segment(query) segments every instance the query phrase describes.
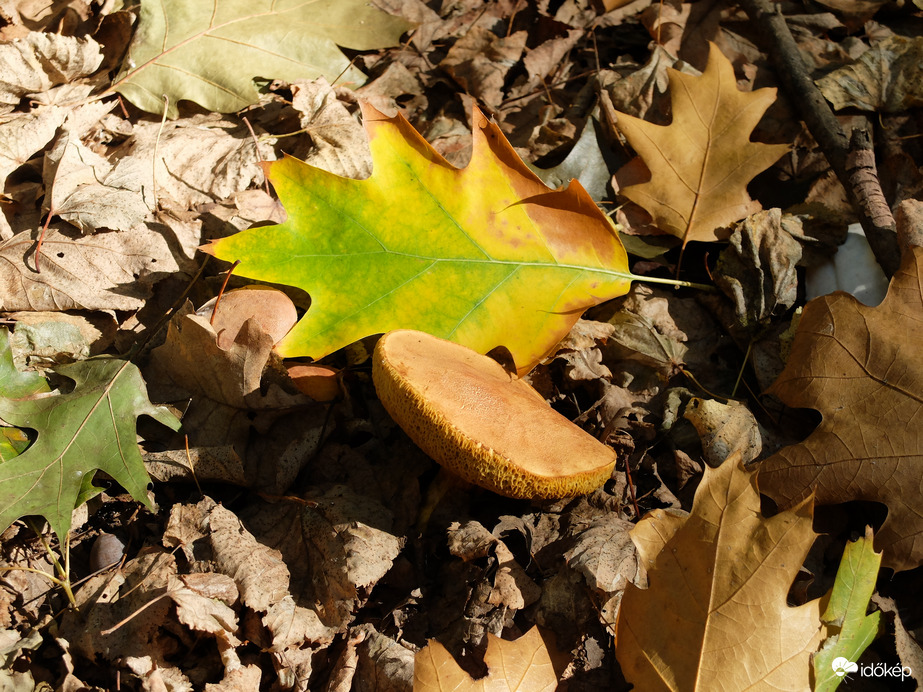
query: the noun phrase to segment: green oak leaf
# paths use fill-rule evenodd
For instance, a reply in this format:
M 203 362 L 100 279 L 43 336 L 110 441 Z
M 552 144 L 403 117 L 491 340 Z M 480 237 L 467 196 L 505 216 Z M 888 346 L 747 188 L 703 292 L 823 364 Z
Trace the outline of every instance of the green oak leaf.
M 840 563 L 828 605 L 822 617 L 833 635 L 826 640 L 813 658 L 815 677 L 814 691 L 832 692 L 845 679 L 845 675 L 837 675 L 837 670 L 846 674 L 850 674 L 850 664 L 854 664 L 878 634 L 881 613 L 877 611 L 867 615 L 868 604 L 875 590 L 882 554 L 874 552 L 872 529 L 867 527 L 865 536 L 847 545 Z M 845 664 L 837 659 L 845 659 Z
M 150 480 L 140 455 L 136 439 L 136 418 L 145 414 L 173 429 L 179 429 L 179 422 L 167 409 L 150 404 L 140 371 L 130 362 L 112 358 L 96 358 L 54 368 L 55 372 L 75 382 L 73 391 L 20 398 L 0 397 L 0 419 L 11 425 L 36 431 L 37 438 L 25 451 L 0 465 L 0 532 L 23 515 L 43 516 L 61 539 L 70 530 L 72 510 L 95 491 L 90 481 L 97 469 L 109 474 L 137 500 L 149 506 L 146 490 Z

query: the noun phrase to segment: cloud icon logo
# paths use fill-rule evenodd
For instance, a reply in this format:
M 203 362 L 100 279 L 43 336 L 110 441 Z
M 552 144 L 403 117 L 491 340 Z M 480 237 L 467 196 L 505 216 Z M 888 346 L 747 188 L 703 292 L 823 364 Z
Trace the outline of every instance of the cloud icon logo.
M 858 672 L 858 664 L 850 661 L 844 657 L 838 657 L 832 661 L 832 668 L 835 675 L 842 678 L 849 673 Z

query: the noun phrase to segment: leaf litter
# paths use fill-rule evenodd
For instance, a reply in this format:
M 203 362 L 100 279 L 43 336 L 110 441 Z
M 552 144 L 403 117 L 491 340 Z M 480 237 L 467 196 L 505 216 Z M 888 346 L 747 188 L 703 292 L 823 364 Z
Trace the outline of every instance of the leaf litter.
M 411 690 L 415 673 L 517 690 L 517 673 L 497 660 L 547 655 L 524 672 L 578 691 L 642 685 L 630 639 L 617 635 L 646 607 L 657 622 L 688 606 L 655 566 L 650 541 L 635 548 L 644 526 L 696 522 L 720 474 L 734 476 L 741 491 L 721 512 L 746 511 L 756 539 L 725 531 L 709 548 L 730 545 L 735 567 L 746 568 L 777 525 L 815 488 L 818 541 L 805 517 L 798 519 L 799 547 L 781 551 L 787 567 L 771 579 L 772 597 L 754 621 L 754 632 L 796 611 L 806 633 L 853 623 L 825 641 L 828 650 L 911 667 L 919 660 L 920 618 L 913 601 L 918 570 L 912 403 L 920 394 L 906 332 L 920 317 L 910 265 L 898 274 L 885 305 L 867 310 L 838 295 L 804 305 L 803 268 L 834 252 L 848 206 L 787 96 L 768 97 L 779 81 L 755 32 L 738 10 L 709 3 L 606 3 L 607 13 L 588 2 L 377 2 L 366 28 L 375 45 L 335 38 L 350 58 L 328 43 L 319 72 L 283 71 L 219 54 L 207 17 L 189 18 L 190 49 L 156 53 L 186 19 L 175 3 L 146 1 L 136 10 L 17 3 L 0 11 L 0 240 L 0 316 L 16 329 L 0 361 L 0 473 L 34 465 L 53 423 L 64 423 L 58 446 L 85 448 L 66 406 L 89 399 L 89 380 L 67 376 L 124 362 L 132 392 L 111 379 L 116 427 L 94 427 L 89 460 L 61 456 L 61 470 L 86 477 L 51 509 L 12 504 L 0 547 L 0 635 L 5 656 L 0 678 L 28 689 L 262 689 Z M 717 285 L 718 291 L 667 290 L 637 281 L 621 298 L 600 295 L 566 316 L 568 327 L 551 337 L 525 317 L 491 311 L 496 336 L 480 350 L 506 345 L 528 380 L 554 408 L 615 449 L 619 460 L 609 482 L 584 498 L 518 502 L 457 485 L 434 504 L 435 468 L 384 412 L 371 384 L 368 360 L 379 325 L 342 338 L 317 365 L 275 346 L 292 322 L 349 302 L 380 269 L 351 270 L 331 297 L 322 296 L 330 267 L 312 269 L 319 283 L 259 293 L 288 296 L 252 306 L 225 292 L 225 315 L 209 321 L 228 266 L 203 262 L 195 248 L 251 227 L 299 223 L 297 209 L 268 195 L 263 173 L 289 154 L 341 178 L 374 180 L 380 162 L 370 155 L 359 113 L 368 103 L 389 119 L 401 111 L 432 151 L 462 170 L 485 123 L 553 187 L 581 179 L 602 210 L 620 223 L 629 253 L 621 272 L 654 278 L 673 276 L 680 251 L 651 232 L 685 237 L 681 278 Z M 881 130 L 877 167 L 888 202 L 909 211 L 920 182 L 915 93 L 903 70 L 918 42 L 900 24 L 913 8 L 876 13 L 879 3 L 857 13 L 841 6 L 787 16 L 799 48 L 835 106 L 869 109 Z M 761 111 L 706 157 L 720 178 L 730 156 L 750 151 L 766 160 L 702 206 L 738 209 L 704 225 L 664 220 L 679 189 L 664 181 L 664 164 L 626 131 L 632 128 L 687 138 L 690 110 L 677 99 L 677 86 L 702 94 L 721 60 L 718 101 L 756 103 Z M 814 607 L 833 584 L 846 540 L 864 535 L 868 523 L 885 567 L 880 580 L 866 567 L 865 586 L 886 615 L 873 633 L 857 580 L 840 587 L 852 598 L 846 617 Z M 869 367 L 853 375 L 857 393 L 839 383 L 841 359 L 814 351 L 844 347 Z M 452 293 L 409 292 L 394 309 L 444 311 Z M 783 626 L 740 647 L 739 662 L 769 655 L 767 641 L 796 633 Z M 782 514 L 760 517 L 747 480 L 759 468 L 759 489 L 780 503 Z M 631 208 L 632 184 L 667 189 L 645 215 Z M 783 684 L 800 686 L 811 673 L 814 635 Z M 111 539 L 119 561 L 94 576 L 93 547 Z M 163 404 L 183 420 L 180 434 L 133 414 L 150 411 L 166 422 Z M 323 367 L 324 391 L 300 388 L 293 374 Z M 835 446 L 816 442 L 830 431 L 844 442 L 844 458 L 821 463 Z M 662 667 L 712 680 L 677 655 Z M 95 451 L 116 449 L 123 469 L 102 464 Z M 410 204 L 390 225 L 397 229 L 422 214 Z M 151 19 L 156 6 L 170 10 L 171 32 Z M 247 27 L 254 7 L 226 3 Z M 70 540 L 62 546 L 42 524 L 41 515 Z M 186 70 L 163 89 L 152 76 Z M 311 232 L 338 237 L 329 218 Z M 868 81 L 874 71 L 892 70 L 885 85 Z M 677 531 L 670 546 L 700 546 Z M 77 609 L 70 609 L 61 584 L 72 584 Z M 254 285 L 235 271 L 229 289 Z M 202 74 L 225 92 L 197 88 Z M 848 480 L 836 469 L 859 460 Z M 817 407 L 818 417 L 783 405 Z M 914 237 L 905 214 L 901 237 Z M 738 470 L 734 454 L 752 461 Z

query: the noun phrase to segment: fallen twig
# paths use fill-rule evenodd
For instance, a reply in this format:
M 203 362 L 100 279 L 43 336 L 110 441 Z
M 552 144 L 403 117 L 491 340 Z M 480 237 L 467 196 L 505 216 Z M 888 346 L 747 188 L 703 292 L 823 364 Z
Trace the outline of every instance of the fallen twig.
M 858 131 L 849 142 L 834 114 L 808 72 L 792 35 L 778 7 L 765 0 L 741 0 L 741 5 L 768 45 L 769 52 L 776 65 L 779 80 L 800 112 L 810 132 L 820 147 L 831 167 L 846 190 L 878 262 L 888 276 L 893 275 L 900 265 L 900 253 L 897 241 L 895 223 L 878 178 L 868 132 Z

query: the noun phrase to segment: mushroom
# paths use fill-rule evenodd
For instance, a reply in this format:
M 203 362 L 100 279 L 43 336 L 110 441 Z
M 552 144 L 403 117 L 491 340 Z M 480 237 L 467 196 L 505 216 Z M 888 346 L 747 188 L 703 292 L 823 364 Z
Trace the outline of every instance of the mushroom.
M 602 485 L 610 476 L 616 460 L 616 453 L 554 410 L 529 384 L 508 374 L 497 362 L 468 348 L 418 331 L 396 330 L 380 338 L 373 355 L 373 380 L 380 399 L 391 416 L 420 448 L 449 471 L 481 487 L 512 498 L 562 498 L 588 493 Z

